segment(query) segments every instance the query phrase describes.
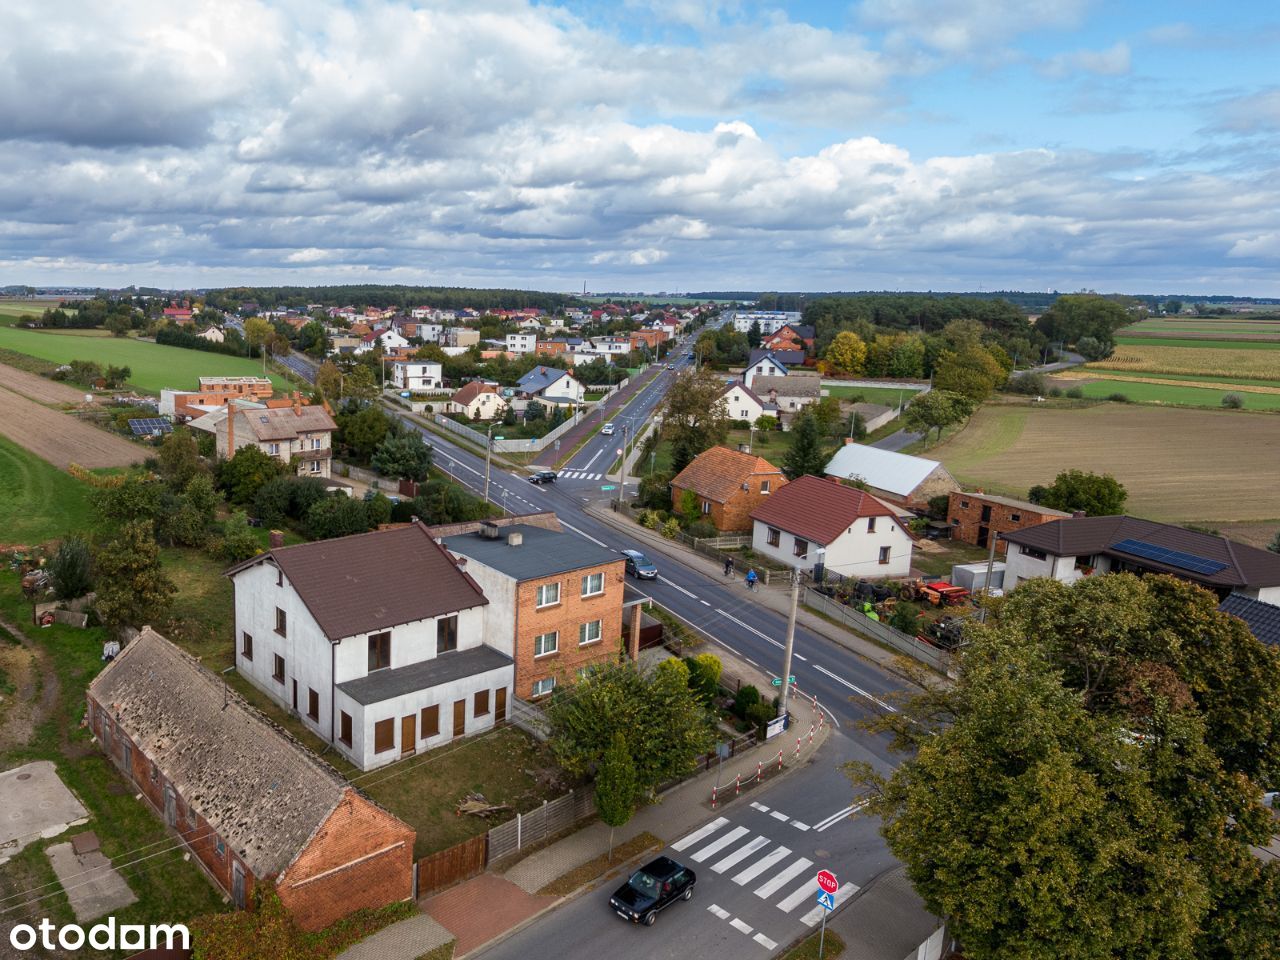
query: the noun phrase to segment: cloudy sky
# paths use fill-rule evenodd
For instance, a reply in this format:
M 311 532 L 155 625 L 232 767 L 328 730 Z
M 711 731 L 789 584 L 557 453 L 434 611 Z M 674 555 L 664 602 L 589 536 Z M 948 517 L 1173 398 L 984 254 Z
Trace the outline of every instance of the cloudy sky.
M 874 0 L 772 4 L 709 0 L 329 2 L 322 0 L 4 0 L 0 23 L 0 283 L 215 285 L 239 283 L 418 282 L 566 290 L 829 289 L 1037 289 L 1280 295 L 1280 7 L 1261 0 L 1096 0 Z

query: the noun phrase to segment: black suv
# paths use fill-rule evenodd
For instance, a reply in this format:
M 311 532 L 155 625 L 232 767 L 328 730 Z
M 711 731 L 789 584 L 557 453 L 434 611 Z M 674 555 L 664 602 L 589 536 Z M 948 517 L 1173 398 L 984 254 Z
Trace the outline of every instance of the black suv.
M 533 474 L 528 478 L 530 482 L 535 484 L 552 483 L 557 479 L 557 474 L 553 471 L 540 471 Z
M 610 906 L 619 916 L 628 921 L 653 926 L 657 913 L 678 899 L 691 900 L 696 880 L 695 872 L 664 855 L 652 861 L 631 875 L 627 882 L 615 891 L 610 900 Z

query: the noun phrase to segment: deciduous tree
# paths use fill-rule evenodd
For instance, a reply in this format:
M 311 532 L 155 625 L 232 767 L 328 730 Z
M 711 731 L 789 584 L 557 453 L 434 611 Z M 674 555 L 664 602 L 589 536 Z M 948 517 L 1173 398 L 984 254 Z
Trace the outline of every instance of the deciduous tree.
M 863 371 L 867 353 L 867 346 L 858 335 L 849 331 L 842 331 L 836 335 L 827 349 L 824 358 L 833 370 L 845 374 L 857 374 Z
M 975 404 L 968 396 L 946 390 L 937 389 L 916 394 L 910 402 L 903 416 L 903 424 L 908 430 L 921 433 L 927 439 L 931 430 L 937 430 L 939 440 L 945 428 L 965 421 L 973 412 Z
M 594 791 L 597 810 L 602 821 L 610 827 L 608 857 L 611 861 L 615 828 L 623 826 L 629 821 L 634 813 L 638 791 L 636 768 L 629 751 L 625 737 L 622 732 L 616 731 L 609 747 L 605 752 L 596 773 Z
M 1040 488 L 1038 503 L 1051 508 L 1069 512 L 1082 511 L 1089 516 L 1117 515 L 1123 513 L 1127 496 L 1126 488 L 1110 474 L 1100 475 L 1075 469 L 1059 473 L 1052 485 Z
M 127 626 L 140 626 L 156 622 L 168 607 L 176 590 L 175 584 L 164 574 L 150 521 L 136 520 L 125 524 L 118 537 L 102 547 L 93 558 L 97 575 L 96 610 L 105 625 L 115 633 Z
M 729 420 L 727 407 L 723 399 L 724 383 L 715 373 L 707 368 L 683 372 L 669 390 L 663 409 L 663 433 L 672 443 L 672 470 L 677 473 L 699 454 L 724 440 L 728 433 Z

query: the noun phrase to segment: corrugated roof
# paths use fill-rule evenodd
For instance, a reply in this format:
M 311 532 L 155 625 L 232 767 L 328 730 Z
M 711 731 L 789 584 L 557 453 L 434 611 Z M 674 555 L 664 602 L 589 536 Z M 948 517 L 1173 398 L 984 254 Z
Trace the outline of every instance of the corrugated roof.
M 751 518 L 820 544 L 830 544 L 843 533 L 860 517 L 881 516 L 895 517 L 894 512 L 870 494 L 832 480 L 809 476 L 802 476 L 784 485 L 751 514 Z
M 753 380 L 752 388 L 760 395 L 767 396 L 772 392 L 784 397 L 820 397 L 820 378 L 813 376 L 774 376 L 758 375 Z
M 462 534 L 445 538 L 445 546 L 455 554 L 473 559 L 520 581 L 550 576 L 623 560 L 616 551 L 600 546 L 574 533 L 557 531 L 524 524 L 499 527 L 500 536 L 496 538 L 485 537 L 481 532 Z M 518 546 L 508 545 L 507 536 L 514 533 L 519 534 L 522 541 Z
M 365 676 L 338 684 L 337 688 L 359 703 L 366 706 L 455 681 L 458 679 L 512 666 L 512 658 L 489 646 L 482 645 L 470 649 L 453 651 L 438 655 L 434 658 L 397 668 L 377 670 Z
M 712 447 L 700 454 L 684 468 L 672 481 L 673 486 L 690 490 L 707 499 L 724 504 L 741 490 L 742 485 L 757 475 L 777 476 L 782 483 L 782 470 L 761 457 L 720 446 Z
M 856 443 L 848 443 L 835 453 L 824 469 L 828 475 L 846 479 L 860 478 L 871 487 L 905 497 L 913 491 L 938 468 L 943 467 L 939 462 Z
M 1267 603 L 1233 592 L 1218 607 L 1219 611 L 1233 615 L 1244 621 L 1257 639 L 1265 644 L 1272 646 L 1280 646 L 1280 606 Z
M 256 877 L 281 872 L 340 802 L 348 785 L 329 767 L 262 716 L 193 659 L 148 626 L 90 684 L 89 693 L 108 710 L 143 755 L 152 760 L 180 794 L 244 860 Z
M 1202 533 L 1181 527 L 1128 516 L 1106 516 L 1055 520 L 1001 535 L 1006 541 L 1027 546 L 1060 556 L 1110 555 L 1144 569 L 1171 574 L 1216 588 L 1242 587 L 1255 588 L 1280 585 L 1280 554 L 1240 544 L 1220 536 Z M 1212 574 L 1201 574 L 1111 549 L 1116 544 L 1127 539 L 1133 539 L 1225 564 L 1223 569 Z
M 229 577 L 255 564 L 272 561 L 279 567 L 327 637 L 334 641 L 380 629 L 438 616 L 489 603 L 473 580 L 457 569 L 455 562 L 421 523 L 276 549 L 247 560 L 227 570 Z

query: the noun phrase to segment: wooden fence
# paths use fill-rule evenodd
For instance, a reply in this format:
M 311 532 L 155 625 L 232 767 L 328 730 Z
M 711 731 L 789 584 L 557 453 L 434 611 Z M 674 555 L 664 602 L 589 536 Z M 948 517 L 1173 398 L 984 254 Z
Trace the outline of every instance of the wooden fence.
M 482 872 L 487 862 L 487 834 L 480 834 L 454 846 L 423 858 L 417 862 L 417 896 L 421 898 L 439 890 L 475 876 Z
M 873 638 L 914 659 L 948 676 L 955 677 L 955 659 L 952 654 L 900 631 L 885 623 L 872 620 L 854 608 L 838 602 L 806 586 L 803 596 L 804 605 L 835 620 L 857 633 Z
M 512 855 L 525 847 L 547 839 L 595 812 L 593 788 L 585 787 L 572 791 L 525 814 L 518 814 L 515 819 L 491 829 L 488 834 L 488 849 L 490 862 Z

